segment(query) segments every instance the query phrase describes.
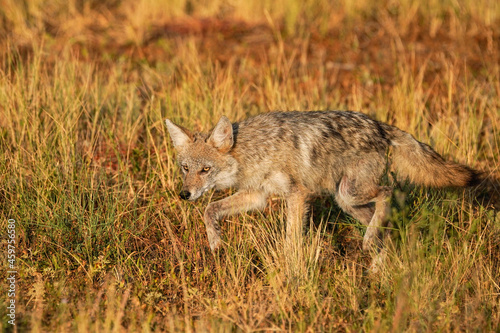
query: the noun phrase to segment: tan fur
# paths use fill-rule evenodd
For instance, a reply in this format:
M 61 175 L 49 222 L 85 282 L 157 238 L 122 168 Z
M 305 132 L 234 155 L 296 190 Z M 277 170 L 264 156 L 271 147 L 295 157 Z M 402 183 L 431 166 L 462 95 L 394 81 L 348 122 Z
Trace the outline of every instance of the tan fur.
M 450 161 L 446 161 L 429 146 L 416 140 L 413 136 L 392 126 L 392 132 L 394 136 L 391 143 L 393 147 L 392 166 L 396 171 L 400 179 L 408 178 L 413 183 L 433 187 L 462 187 L 474 185 L 478 182 L 478 173 L 468 167 Z
M 367 226 L 363 242 L 363 249 L 375 249 L 379 254 L 374 263 L 380 263 L 383 256 L 382 245 L 390 203 L 392 188 L 379 185 L 380 179 L 387 168 L 386 152 L 392 146 L 392 165 L 401 180 L 406 178 L 415 183 L 434 187 L 472 185 L 479 179 L 477 172 L 465 166 L 446 161 L 429 146 L 417 141 L 409 134 L 394 127 L 374 120 L 361 113 L 344 111 L 316 111 L 312 112 L 274 112 L 262 114 L 232 125 L 226 117 L 222 117 L 210 134 L 192 133 L 167 119 L 166 123 L 177 153 L 177 157 L 183 173 L 184 184 L 180 194 L 181 198 L 192 201 L 196 200 L 208 190 L 234 187 L 239 191 L 227 198 L 208 204 L 204 216 L 209 243 L 213 251 L 221 245 L 221 230 L 218 222 L 224 217 L 251 210 L 263 208 L 269 195 L 277 194 L 283 196 L 287 203 L 287 240 L 286 249 L 296 249 L 302 233 L 302 222 L 307 211 L 307 202 L 312 195 L 333 193 L 340 207 Z

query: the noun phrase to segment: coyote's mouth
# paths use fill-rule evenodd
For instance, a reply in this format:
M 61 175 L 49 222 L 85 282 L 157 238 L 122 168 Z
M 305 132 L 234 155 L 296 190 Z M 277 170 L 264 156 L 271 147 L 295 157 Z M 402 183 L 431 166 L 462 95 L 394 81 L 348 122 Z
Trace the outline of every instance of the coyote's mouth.
M 214 185 L 207 185 L 209 186 L 205 186 L 198 191 L 194 192 L 193 192 L 186 190 L 182 190 L 179 194 L 180 198 L 184 200 L 192 201 L 193 202 L 200 198 L 202 196 L 208 191 L 214 188 Z

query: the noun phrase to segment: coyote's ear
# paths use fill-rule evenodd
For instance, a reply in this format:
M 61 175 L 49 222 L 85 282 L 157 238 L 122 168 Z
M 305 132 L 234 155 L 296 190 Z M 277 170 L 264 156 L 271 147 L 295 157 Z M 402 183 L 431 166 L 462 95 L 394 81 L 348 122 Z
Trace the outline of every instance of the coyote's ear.
M 234 143 L 233 138 L 233 128 L 231 123 L 227 117 L 222 116 L 217 124 L 213 130 L 207 142 L 212 145 L 220 151 L 224 153 L 230 150 Z
M 186 129 L 173 123 L 173 122 L 166 118 L 165 122 L 174 146 L 176 149 L 185 145 L 188 143 L 192 142 L 192 134 Z

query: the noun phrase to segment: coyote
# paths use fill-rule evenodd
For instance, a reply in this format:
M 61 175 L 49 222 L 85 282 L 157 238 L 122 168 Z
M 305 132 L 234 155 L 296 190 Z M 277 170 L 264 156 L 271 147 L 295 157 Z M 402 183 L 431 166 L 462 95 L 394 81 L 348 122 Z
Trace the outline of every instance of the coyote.
M 380 186 L 380 179 L 389 165 L 394 169 L 401 180 L 408 179 L 413 183 L 434 187 L 465 187 L 478 183 L 479 173 L 469 167 L 446 161 L 428 145 L 418 141 L 411 135 L 395 127 L 372 119 L 362 113 L 349 111 L 314 111 L 306 112 L 293 111 L 289 112 L 268 112 L 233 124 L 224 115 L 209 134 L 191 132 L 167 119 L 166 124 L 177 154 L 184 181 L 180 196 L 184 200 L 194 201 L 211 189 L 221 190 L 232 187 L 237 189 L 236 193 L 222 200 L 210 203 L 203 214 L 210 248 L 214 251 L 220 246 L 221 240 L 220 220 L 224 217 L 247 211 L 263 209 L 270 195 L 276 194 L 285 197 L 287 209 L 286 242 L 299 240 L 302 233 L 302 223 L 308 209 L 307 202 L 312 195 L 333 193 L 338 204 L 343 210 L 367 226 L 362 249 L 381 251 L 392 192 L 391 186 Z M 391 146 L 392 152 L 388 162 L 387 152 Z

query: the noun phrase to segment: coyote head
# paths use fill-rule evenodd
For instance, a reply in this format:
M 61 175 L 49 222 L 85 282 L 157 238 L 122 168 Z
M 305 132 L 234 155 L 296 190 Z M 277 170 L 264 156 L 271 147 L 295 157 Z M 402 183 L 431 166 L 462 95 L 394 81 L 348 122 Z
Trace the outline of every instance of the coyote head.
M 167 118 L 166 124 L 175 149 L 177 152 L 177 158 L 182 171 L 183 179 L 183 186 L 179 195 L 183 199 L 192 201 L 196 200 L 207 191 L 213 188 L 218 189 L 223 189 L 231 186 L 236 182 L 237 162 L 229 153 L 233 146 L 234 142 L 233 127 L 230 121 L 224 115 L 209 134 L 199 133 L 192 133 L 188 130 L 175 124 Z

